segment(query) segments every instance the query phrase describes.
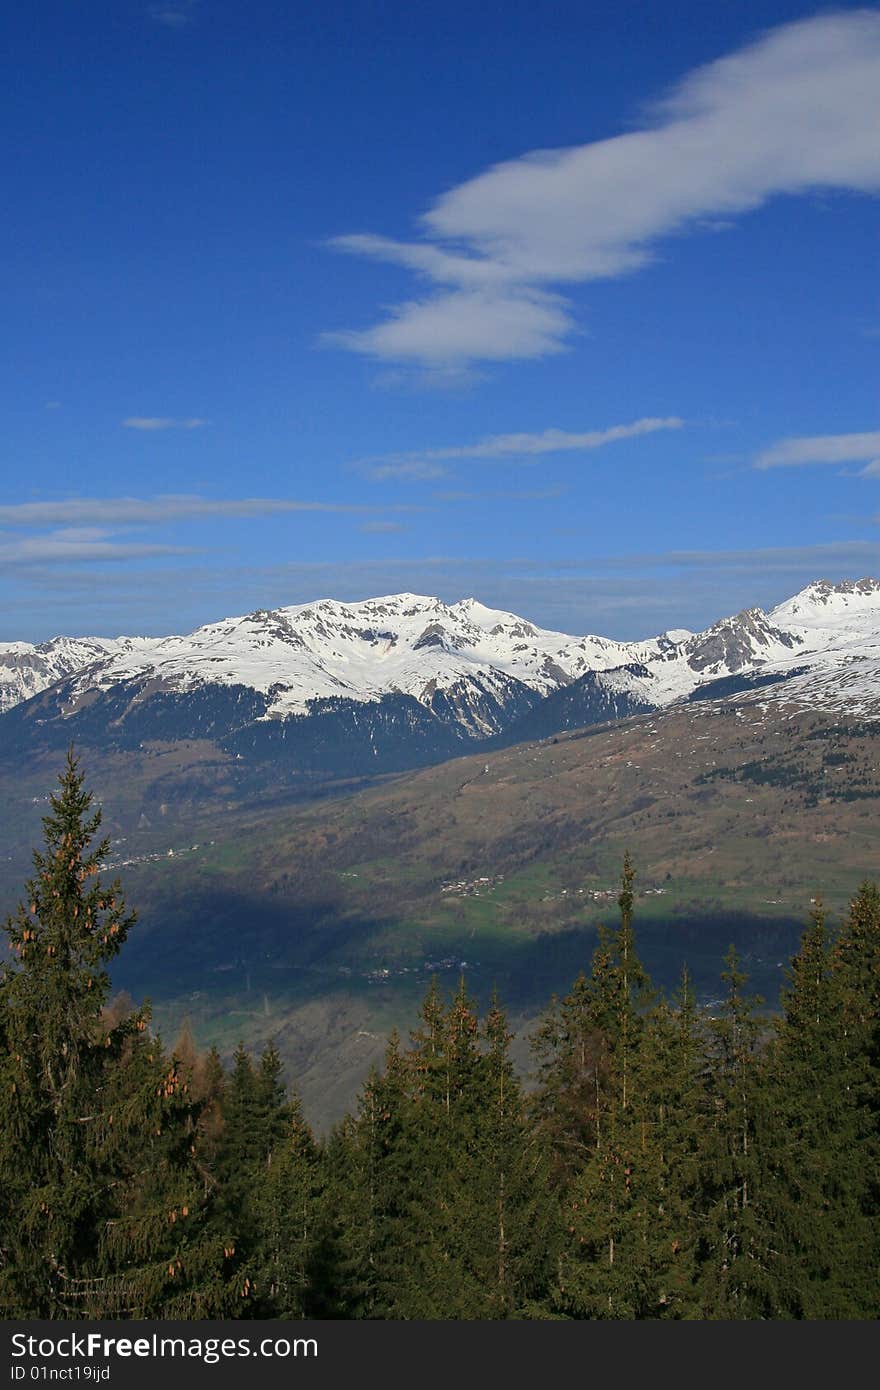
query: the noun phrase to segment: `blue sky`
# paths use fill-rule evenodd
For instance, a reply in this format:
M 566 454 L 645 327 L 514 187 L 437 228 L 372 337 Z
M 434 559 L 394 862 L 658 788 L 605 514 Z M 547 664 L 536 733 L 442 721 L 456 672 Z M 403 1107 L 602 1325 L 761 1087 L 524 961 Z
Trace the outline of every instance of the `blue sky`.
M 811 579 L 880 574 L 880 476 L 878 202 L 880 180 L 880 6 L 828 9 L 796 4 L 486 3 L 331 0 L 309 7 L 257 0 L 93 0 L 87 5 L 6 6 L 0 25 L 4 167 L 2 372 L 4 481 L 0 503 L 0 639 L 41 640 L 57 633 L 164 633 L 255 607 L 411 590 L 455 600 L 469 594 L 562 630 L 637 637 L 782 599 Z

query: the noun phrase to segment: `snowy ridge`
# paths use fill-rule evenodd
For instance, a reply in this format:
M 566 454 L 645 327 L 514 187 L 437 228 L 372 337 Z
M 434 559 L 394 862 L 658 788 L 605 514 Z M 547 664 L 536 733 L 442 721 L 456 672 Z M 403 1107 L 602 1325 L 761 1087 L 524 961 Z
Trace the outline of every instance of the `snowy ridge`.
M 92 637 L 77 639 L 59 637 L 36 646 L 25 642 L 0 643 L 0 714 L 77 671 L 82 671 L 121 653 L 139 651 L 146 658 L 151 648 L 157 644 L 158 639 L 134 639 L 128 638 L 108 639 Z
M 378 702 L 391 695 L 409 696 L 479 738 L 498 731 L 506 707 L 525 693 L 534 702 L 593 673 L 610 694 L 628 694 L 637 702 L 657 708 L 694 696 L 701 686 L 742 674 L 797 675 L 761 690 L 761 699 L 796 699 L 826 707 L 838 700 L 868 710 L 880 681 L 880 581 L 866 579 L 835 584 L 817 581 L 767 614 L 757 607 L 717 622 L 700 634 L 677 628 L 647 641 L 626 643 L 595 636 L 579 637 L 539 628 L 514 614 L 488 608 L 471 597 L 449 605 L 435 598 L 405 593 L 350 603 L 328 600 L 257 612 L 208 624 L 187 635 L 162 638 L 58 639 L 35 648 L 25 643 L 0 644 L 0 710 L 7 709 L 64 680 L 64 715 L 71 714 L 95 695 L 135 681 L 160 691 L 182 693 L 210 687 L 244 687 L 265 696 L 263 721 L 310 713 L 314 701 Z
M 605 669 L 630 659 L 628 645 L 599 638 L 580 639 L 538 628 L 513 614 L 488 608 L 471 598 L 450 606 L 428 596 L 401 594 L 350 604 L 329 600 L 255 613 L 207 625 L 186 636 L 161 639 L 148 653 L 132 647 L 81 673 L 72 692 L 73 701 L 90 690 L 106 690 L 118 682 L 147 675 L 178 691 L 205 684 L 240 684 L 273 696 L 265 718 L 307 713 L 313 700 L 340 698 L 374 702 L 389 694 L 406 694 L 428 704 L 437 694 L 473 684 L 489 697 L 503 700 L 512 680 L 544 695 L 591 669 Z

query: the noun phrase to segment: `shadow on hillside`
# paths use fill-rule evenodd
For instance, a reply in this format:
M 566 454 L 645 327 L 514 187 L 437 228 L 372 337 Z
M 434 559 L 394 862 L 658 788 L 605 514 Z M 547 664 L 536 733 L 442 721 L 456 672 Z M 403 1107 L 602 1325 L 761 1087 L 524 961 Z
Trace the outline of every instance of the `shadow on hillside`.
M 720 975 L 729 945 L 735 945 L 749 979 L 749 991 L 763 995 L 769 1007 L 775 1007 L 791 956 L 797 951 L 805 924 L 801 919 L 770 918 L 734 911 L 672 917 L 641 924 L 635 919 L 637 949 L 654 985 L 668 995 L 680 985 L 682 968 L 685 964 L 701 1003 L 720 998 L 722 991 Z M 598 931 L 593 925 L 544 934 L 511 952 L 503 992 L 511 1007 L 540 1009 L 553 993 L 565 992 L 581 970 L 589 974 Z
M 370 938 L 389 927 L 390 923 L 342 916 L 337 901 L 326 895 L 291 900 L 209 889 L 175 903 L 164 902 L 144 908 L 113 973 L 114 986 L 129 990 L 135 997 L 147 995 L 157 1001 L 197 990 L 219 993 L 236 993 L 248 976 L 253 987 L 287 986 L 297 976 L 314 983 L 313 993 L 318 994 L 340 982 L 339 966 L 368 949 Z
M 251 989 L 315 1000 L 342 992 L 362 992 L 373 971 L 389 966 L 388 977 L 381 980 L 383 995 L 411 994 L 418 980 L 428 980 L 435 968 L 447 990 L 464 970 L 469 990 L 484 1004 L 495 986 L 508 1009 L 529 1012 L 543 1009 L 553 993 L 565 993 L 581 969 L 588 973 L 598 936 L 595 925 L 581 925 L 507 942 L 406 927 L 390 917 L 351 916 L 332 892 L 273 898 L 264 894 L 206 890 L 179 900 L 167 900 L 146 906 L 113 972 L 114 986 L 160 1002 L 196 993 L 220 998 Z M 791 955 L 796 951 L 805 923 L 795 918 L 767 918 L 741 912 L 715 911 L 636 923 L 637 947 L 655 985 L 668 994 L 677 988 L 685 962 L 699 998 L 704 1002 L 721 997 L 720 973 L 729 944 L 735 944 L 751 981 L 749 987 L 774 1008 Z

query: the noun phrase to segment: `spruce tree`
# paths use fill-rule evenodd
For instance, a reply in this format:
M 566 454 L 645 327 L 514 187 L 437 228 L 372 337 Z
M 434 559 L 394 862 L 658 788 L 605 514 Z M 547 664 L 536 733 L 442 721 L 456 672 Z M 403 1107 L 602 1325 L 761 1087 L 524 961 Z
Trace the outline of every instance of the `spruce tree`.
M 737 950 L 731 944 L 721 978 L 728 989 L 720 1013 L 709 1021 L 709 1112 L 701 1158 L 704 1208 L 701 1221 L 698 1280 L 704 1316 L 715 1319 L 746 1319 L 765 1315 L 772 1296 L 772 1276 L 766 1261 L 767 1213 L 761 1179 L 758 1119 L 760 1103 L 762 1022 L 755 1012 L 762 1000 L 746 995 L 747 976 L 741 969 Z
M 63 1316 L 76 1308 L 76 1295 L 87 1277 L 94 1274 L 102 1208 L 112 1171 L 107 1150 L 92 1140 L 99 1127 L 94 1101 L 103 1094 L 109 1054 L 116 1061 L 129 1028 L 125 1024 L 104 1036 L 100 1014 L 110 986 L 106 965 L 119 951 L 135 918 L 126 911 L 118 881 L 105 888 L 96 877 L 110 842 L 91 845 L 100 823 L 71 752 L 43 823 L 44 847 L 33 855 L 34 874 L 26 887 L 26 900 L 5 926 L 14 961 L 3 965 L 0 980 L 0 1037 L 3 1065 L 0 1119 L 0 1176 L 5 1198 L 0 1224 L 0 1305 L 10 1316 Z
M 258 1111 L 255 1140 L 258 1144 L 259 1166 L 255 1168 L 253 1193 L 250 1208 L 253 1227 L 256 1306 L 263 1316 L 298 1318 L 308 1315 L 312 1298 L 312 1263 L 319 1219 L 320 1184 L 315 1143 L 296 1094 L 289 1097 L 281 1078 L 281 1062 L 276 1047 L 270 1043 L 262 1054 L 257 1082 Z
M 409 1297 L 405 1316 L 423 1318 L 468 1317 L 478 1295 L 468 1257 L 475 1238 L 475 1217 L 471 1179 L 476 1137 L 480 1059 L 478 1018 L 462 979 L 451 1005 L 446 1009 L 433 982 L 422 1008 L 423 1026 L 412 1034 L 413 1046 L 405 1061 L 414 1081 L 409 1144 L 414 1172 L 418 1174 L 418 1187 L 411 1191 L 407 1205 L 407 1246 L 404 1257 Z
M 339 1274 L 341 1310 L 353 1318 L 378 1318 L 410 1317 L 413 1233 L 410 1212 L 418 1198 L 420 1174 L 415 1171 L 414 1132 L 407 1070 L 396 1031 L 389 1040 L 383 1073 L 373 1069 L 360 1094 L 356 1116 L 343 1122 L 331 1137 L 326 1153 L 328 1205 L 332 1218 L 323 1240 L 329 1263 Z
M 835 1182 L 828 1200 L 837 1211 L 839 1238 L 835 1248 L 833 1280 L 836 1309 L 821 1315 L 843 1317 L 876 1317 L 880 1311 L 880 1068 L 880 891 L 874 882 L 864 882 L 855 896 L 831 952 L 831 975 L 839 999 L 839 1029 L 833 1055 L 835 1076 L 833 1141 L 837 1156 L 831 1171 Z
M 644 1246 L 647 1194 L 646 1114 L 648 1102 L 641 1051 L 645 1030 L 644 1009 L 650 997 L 650 982 L 636 951 L 633 927 L 634 872 L 628 853 L 624 861 L 619 899 L 620 923 L 614 935 L 601 937 L 591 981 L 591 1013 L 607 1060 L 602 1077 L 596 1072 L 596 1094 L 592 1107 L 593 1143 L 563 1198 L 564 1220 L 570 1240 L 560 1265 L 559 1297 L 562 1308 L 580 1317 L 637 1317 L 646 1300 L 649 1265 Z
M 633 1311 L 637 1317 L 689 1318 L 699 1314 L 693 1286 L 697 1232 L 696 1214 L 700 1198 L 699 1158 L 704 1118 L 704 1059 L 700 1024 L 689 976 L 684 968 L 678 997 L 670 1004 L 663 1000 L 647 1015 L 634 1068 L 634 1127 L 636 1141 L 631 1179 L 635 1197 L 630 1223 L 632 1242 L 631 1258 L 638 1271 L 639 1297 Z
M 496 994 L 490 1005 L 484 1028 L 486 1051 L 481 1062 L 479 1118 L 474 1179 L 475 1205 L 479 1219 L 479 1241 L 475 1241 L 474 1260 L 476 1277 L 482 1292 L 478 1315 L 484 1318 L 547 1316 L 546 1293 L 555 1267 L 560 1235 L 557 1205 L 550 1184 L 550 1154 L 544 1137 L 531 1125 L 520 1082 L 509 1054 L 513 1036 L 508 1030 L 506 1017 Z
M 221 1186 L 221 1208 L 226 1227 L 235 1233 L 235 1280 L 240 1302 L 237 1314 L 248 1317 L 301 1316 L 308 1299 L 308 1263 L 317 1195 L 314 1142 L 296 1097 L 289 1101 L 277 1047 L 271 1041 L 265 1046 L 256 1069 L 242 1042 L 235 1051 L 232 1070 L 223 1087 L 223 1126 L 218 1141 L 217 1168 Z
M 161 1316 L 166 1308 L 198 1308 L 203 1316 L 222 1305 L 224 1284 L 223 1245 L 203 1239 L 203 1193 L 194 1141 L 196 1110 L 178 1068 L 149 1032 L 149 1010 L 107 1012 L 108 968 L 136 919 L 126 908 L 120 883 L 102 884 L 99 873 L 110 842 L 95 842 L 101 817 L 71 751 L 43 822 L 44 846 L 33 854 L 34 871 L 24 901 L 5 925 L 14 961 L 4 964 L 0 978 L 0 1182 L 5 1196 L 0 1215 L 0 1307 L 8 1317 Z
M 537 1087 L 531 1098 L 531 1108 L 537 1128 L 547 1141 L 552 1158 L 551 1179 L 556 1190 L 563 1194 L 593 1153 L 600 1138 L 605 1099 L 612 1063 L 611 1041 L 613 1010 L 610 984 L 613 967 L 613 948 L 610 934 L 600 926 L 599 943 L 593 956 L 591 977 L 581 972 L 567 995 L 560 1001 L 553 999 L 550 1012 L 531 1039 L 532 1051 L 537 1060 Z
M 222 1126 L 216 1163 L 216 1169 L 220 1187 L 220 1205 L 231 1229 L 239 1232 L 239 1248 L 243 1252 L 244 1232 L 249 1224 L 248 1204 L 251 1191 L 254 1150 L 254 1126 L 257 1107 L 256 1078 L 252 1062 L 243 1042 L 239 1042 L 233 1057 L 233 1066 L 225 1082 L 222 1106 Z
M 821 903 L 817 903 L 790 969 L 761 1081 L 757 1114 L 765 1250 L 761 1261 L 770 1277 L 762 1312 L 777 1317 L 845 1319 L 873 1317 L 880 1311 L 877 1182 L 878 1159 L 876 1042 L 880 929 L 880 899 L 874 884 L 863 884 L 840 931 L 829 933 Z
M 413 1275 L 420 1294 L 417 1315 L 435 1318 L 497 1318 L 511 1316 L 530 1287 L 526 1270 L 532 1256 L 540 1263 L 525 1213 L 536 1214 L 534 1185 L 528 1181 L 528 1147 L 520 1092 L 509 1059 L 510 1036 L 497 999 L 490 1010 L 485 1039 L 489 1048 L 483 1049 L 477 1009 L 462 980 L 446 1014 L 443 1035 L 446 1088 L 440 1104 L 421 1109 L 418 1140 L 421 1157 L 420 1170 L 428 1177 L 414 1212 L 418 1258 Z
M 192 1070 L 175 1055 L 167 1056 L 159 1039 L 140 1029 L 131 1036 L 117 1067 L 107 1080 L 105 1122 L 117 1149 L 117 1175 L 112 1188 L 113 1210 L 104 1222 L 100 1242 L 102 1284 L 113 1294 L 92 1302 L 88 1315 L 149 1318 L 208 1318 L 233 1315 L 234 1243 L 216 1208 L 216 1182 L 205 1162 L 200 1126 L 201 1103 L 192 1094 Z

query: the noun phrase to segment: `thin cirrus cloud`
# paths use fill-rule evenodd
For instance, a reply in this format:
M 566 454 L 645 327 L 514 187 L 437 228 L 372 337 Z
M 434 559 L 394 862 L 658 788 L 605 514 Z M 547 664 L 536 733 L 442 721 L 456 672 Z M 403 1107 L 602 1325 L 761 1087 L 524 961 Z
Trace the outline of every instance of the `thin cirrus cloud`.
M 123 427 L 143 432 L 155 432 L 178 429 L 187 430 L 194 430 L 205 426 L 209 421 L 199 417 L 182 418 L 164 417 L 142 417 L 135 416 L 126 418 L 121 422 Z
M 862 463 L 866 464 L 859 474 L 866 477 L 880 477 L 880 431 L 837 435 L 791 437 L 780 440 L 758 454 L 753 465 L 762 470 L 781 467 Z
M 153 21 L 167 28 L 176 29 L 187 27 L 195 21 L 198 4 L 198 0 L 176 0 L 176 2 L 161 4 L 154 4 L 149 7 L 148 14 Z
M 395 479 L 403 481 L 434 480 L 447 474 L 444 464 L 458 460 L 469 461 L 523 459 L 565 452 L 588 452 L 619 441 L 657 432 L 680 429 L 685 425 L 682 417 L 647 417 L 628 423 L 586 432 L 572 432 L 554 428 L 535 433 L 506 433 L 490 436 L 473 443 L 386 455 L 379 458 L 361 460 L 361 466 L 370 478 L 376 481 Z
M 222 499 L 172 495 L 152 498 L 75 498 L 50 502 L 34 502 L 0 506 L 0 525 L 25 527 L 87 525 L 135 525 L 215 517 L 242 517 L 289 513 L 364 513 L 374 508 L 355 505 L 266 498 Z
M 69 527 L 55 530 L 42 535 L 10 538 L 0 536 L 0 564 L 26 565 L 48 563 L 141 559 L 190 553 L 190 548 L 165 544 L 121 541 L 113 538 L 112 533 L 97 528 L 81 527 Z
M 446 476 L 448 471 L 440 464 L 421 458 L 400 457 L 402 458 L 388 458 L 382 462 L 363 467 L 368 477 L 374 481 L 394 480 L 416 482 L 436 480 Z
M 323 341 L 373 358 L 437 369 L 456 364 L 541 357 L 563 350 L 578 325 L 558 286 L 626 275 L 652 262 L 660 239 L 710 226 L 756 209 L 773 197 L 827 189 L 876 194 L 880 189 L 880 141 L 877 137 L 877 92 L 880 88 L 880 12 L 872 8 L 818 16 L 775 28 L 747 47 L 691 72 L 653 111 L 641 129 L 580 146 L 534 151 L 491 168 L 440 196 L 420 219 L 421 240 L 407 242 L 365 233 L 336 236 L 329 244 L 342 252 L 398 264 L 432 288 L 391 308 L 388 317 L 370 327 L 329 332 Z
M 440 503 L 480 502 L 485 501 L 526 501 L 530 502 L 559 500 L 566 493 L 564 488 L 557 486 L 547 488 L 523 490 L 519 489 L 508 489 L 483 492 L 460 490 L 435 491 L 431 496 L 434 501 Z
M 366 534 L 379 534 L 384 535 L 404 532 L 407 528 L 403 523 L 386 520 L 375 520 L 363 523 L 359 529 Z

